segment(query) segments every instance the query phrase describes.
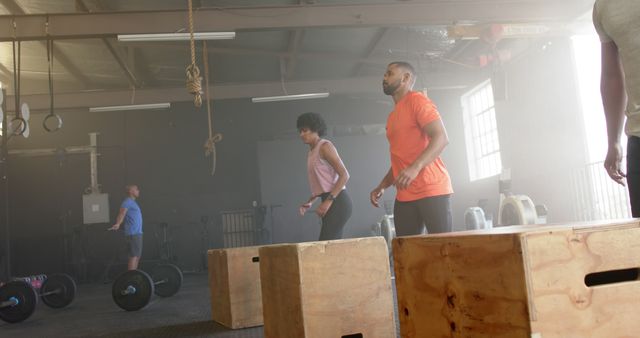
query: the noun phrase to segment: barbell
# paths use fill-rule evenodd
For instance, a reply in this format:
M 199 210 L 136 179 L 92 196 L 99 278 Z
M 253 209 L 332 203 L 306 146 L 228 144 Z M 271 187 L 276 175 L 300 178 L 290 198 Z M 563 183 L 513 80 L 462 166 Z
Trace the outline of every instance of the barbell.
M 49 307 L 58 309 L 66 307 L 74 300 L 76 292 L 76 286 L 75 282 L 69 275 L 63 274 L 56 274 L 49 276 L 42 275 L 34 277 L 17 278 L 0 287 L 0 319 L 9 323 L 15 323 L 23 321 L 29 318 L 34 312 L 39 298 Z
M 121 308 L 127 311 L 136 311 L 141 309 L 148 305 L 153 294 L 162 297 L 170 297 L 176 294 L 179 290 L 183 281 L 183 275 L 181 270 L 176 266 L 172 264 L 163 264 L 156 267 L 153 271 L 151 275 L 141 270 L 134 270 L 126 271 L 117 278 L 113 284 L 112 289 L 112 296 L 115 303 Z
M 71 304 L 75 297 L 77 287 L 73 278 L 65 274 L 56 274 L 48 277 L 42 284 L 42 286 L 39 291 L 39 295 L 44 304 L 45 304 L 51 308 L 58 309 L 63 308 Z

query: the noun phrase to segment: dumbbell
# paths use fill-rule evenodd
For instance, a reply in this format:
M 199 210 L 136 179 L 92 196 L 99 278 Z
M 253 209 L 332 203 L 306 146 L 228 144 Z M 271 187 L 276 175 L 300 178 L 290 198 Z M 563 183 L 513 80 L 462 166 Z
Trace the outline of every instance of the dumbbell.
M 65 274 L 57 274 L 47 277 L 43 275 L 32 277 L 17 278 L 6 284 L 0 287 L 0 319 L 6 322 L 15 323 L 23 321 L 30 317 L 34 313 L 39 297 L 48 306 L 52 308 L 62 308 L 67 306 L 74 300 L 76 291 L 76 285 L 74 280 L 69 276 Z M 37 286 L 44 279 L 39 290 L 34 287 L 34 281 Z
M 120 275 L 113 284 L 112 289 L 112 296 L 115 303 L 121 308 L 127 311 L 136 311 L 141 309 L 148 305 L 153 294 L 162 297 L 170 297 L 176 294 L 179 290 L 183 281 L 183 275 L 181 270 L 176 266 L 172 264 L 163 264 L 156 267 L 153 271 L 151 276 L 147 273 L 141 270 L 130 270 Z

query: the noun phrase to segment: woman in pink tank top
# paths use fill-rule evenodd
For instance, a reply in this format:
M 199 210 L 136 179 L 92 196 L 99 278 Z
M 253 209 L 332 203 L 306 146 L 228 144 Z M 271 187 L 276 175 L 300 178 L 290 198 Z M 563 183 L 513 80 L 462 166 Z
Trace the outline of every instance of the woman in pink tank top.
M 326 124 L 320 115 L 316 113 L 306 113 L 299 116 L 297 120 L 297 125 L 302 141 L 310 147 L 307 160 L 307 170 L 311 196 L 305 203 L 301 205 L 299 211 L 302 216 L 310 209 L 316 199 L 320 198 L 321 202 L 315 212 L 322 220 L 322 227 L 319 240 L 330 240 L 342 238 L 343 230 L 352 213 L 352 202 L 346 191 L 346 184 L 349 179 L 349 174 L 335 147 L 330 141 L 323 138 L 326 133 Z

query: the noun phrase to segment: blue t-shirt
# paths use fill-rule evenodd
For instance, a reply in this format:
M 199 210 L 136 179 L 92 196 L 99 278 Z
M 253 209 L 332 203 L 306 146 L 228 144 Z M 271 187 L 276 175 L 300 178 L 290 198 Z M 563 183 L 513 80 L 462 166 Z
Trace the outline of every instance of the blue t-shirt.
M 126 208 L 127 210 L 124 219 L 124 232 L 126 236 L 142 234 L 142 225 L 143 223 L 142 214 L 139 206 L 134 199 L 130 198 L 126 198 L 122 203 L 121 208 Z

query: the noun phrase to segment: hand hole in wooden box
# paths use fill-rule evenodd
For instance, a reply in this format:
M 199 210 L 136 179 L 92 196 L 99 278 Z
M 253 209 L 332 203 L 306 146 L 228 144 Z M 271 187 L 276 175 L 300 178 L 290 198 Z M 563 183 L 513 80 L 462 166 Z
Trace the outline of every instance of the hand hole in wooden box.
M 640 273 L 640 269 L 636 268 L 632 268 L 630 269 L 626 269 L 605 271 L 601 272 L 593 273 L 586 275 L 584 280 L 587 287 L 591 287 L 605 285 L 623 283 L 623 282 L 638 281 Z

